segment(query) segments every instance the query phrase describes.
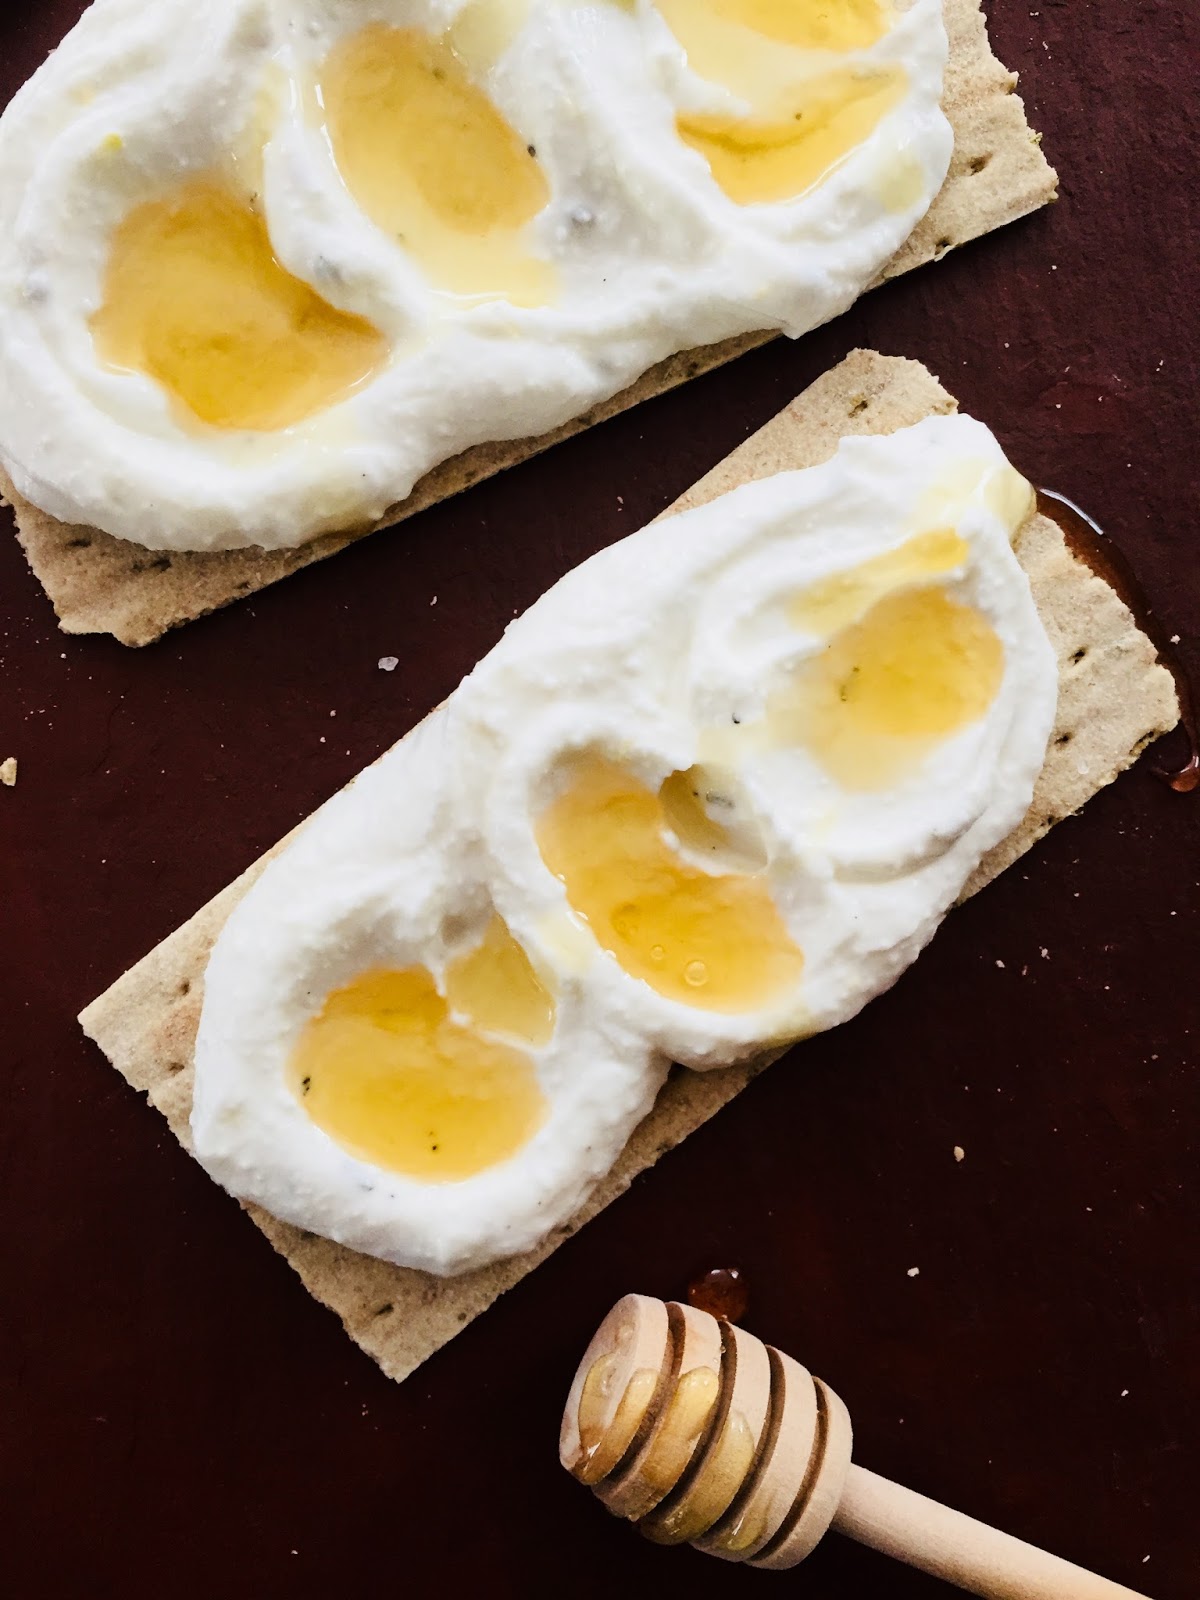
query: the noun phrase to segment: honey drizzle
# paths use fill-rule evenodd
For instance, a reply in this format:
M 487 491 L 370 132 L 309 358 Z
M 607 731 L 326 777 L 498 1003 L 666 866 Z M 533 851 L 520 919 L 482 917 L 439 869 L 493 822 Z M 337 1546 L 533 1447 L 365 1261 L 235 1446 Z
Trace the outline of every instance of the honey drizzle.
M 1197 726 L 1196 703 L 1189 672 L 1176 646 L 1170 640 L 1128 558 L 1092 517 L 1067 497 L 1049 489 L 1037 489 L 1037 510 L 1059 527 L 1072 554 L 1112 588 L 1131 611 L 1135 621 L 1154 646 L 1161 663 L 1174 679 L 1180 712 L 1180 724 L 1188 741 L 1189 759 L 1175 771 L 1153 768 L 1156 775 L 1176 793 L 1187 794 L 1200 790 L 1200 731 Z
M 693 1490 L 699 1488 L 702 1503 L 707 1509 L 707 1496 L 701 1486 L 703 1479 L 712 1472 L 714 1453 L 736 1452 L 740 1443 L 732 1410 L 737 1367 L 737 1347 L 735 1338 L 727 1324 L 721 1327 L 722 1352 L 716 1401 L 709 1413 L 687 1465 L 674 1487 L 650 1514 L 637 1525 L 643 1535 L 655 1543 L 673 1544 L 686 1542 L 719 1519 L 727 1507 L 723 1507 L 703 1526 L 697 1526 L 696 1507 L 692 1499 Z

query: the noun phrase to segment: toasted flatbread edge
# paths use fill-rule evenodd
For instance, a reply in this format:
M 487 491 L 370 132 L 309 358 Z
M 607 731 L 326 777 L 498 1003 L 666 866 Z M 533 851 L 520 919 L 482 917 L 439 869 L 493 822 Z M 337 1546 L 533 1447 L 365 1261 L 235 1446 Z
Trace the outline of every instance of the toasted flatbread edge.
M 1173 681 L 1118 596 L 1069 553 L 1056 526 L 1036 515 L 1022 528 L 1016 547 L 1059 661 L 1060 687 L 1056 726 L 1030 811 L 1018 829 L 986 857 L 966 888 L 971 895 L 1132 763 L 1142 748 L 1179 720 Z M 582 1210 L 534 1251 L 449 1280 L 392 1266 L 286 1224 L 251 1204 L 246 1210 L 314 1296 L 337 1313 L 351 1337 L 393 1378 L 401 1380 L 629 1186 L 632 1180 L 710 1117 L 780 1053 L 753 1064 L 704 1074 L 675 1069 L 654 1107 Z M 285 839 L 84 1010 L 80 1023 L 117 1069 L 163 1113 L 180 1142 L 188 1147 L 193 1053 L 208 952 L 229 914 Z M 827 374 L 685 494 L 672 511 L 701 504 L 746 481 L 829 459 L 844 435 L 886 433 L 955 409 L 955 402 L 921 364 L 859 350 Z M 793 1055 L 791 1070 L 803 1070 L 803 1044 Z
M 480 445 L 431 470 L 402 504 L 392 507 L 375 527 L 327 535 L 294 550 L 169 553 L 150 550 L 88 527 L 61 523 L 22 498 L 0 470 L 0 496 L 14 507 L 18 534 L 30 566 L 52 601 L 62 629 L 69 633 L 110 633 L 126 645 L 145 645 L 171 629 L 255 592 L 379 529 L 388 527 L 646 399 L 662 394 L 776 337 L 760 331 L 678 354 L 649 370 L 630 387 L 558 429 L 539 438 Z M 1014 90 L 1017 79 L 992 54 L 979 0 L 944 0 L 951 49 L 943 102 L 956 138 L 948 179 L 927 215 L 880 276 L 882 283 L 1054 200 L 1058 184 Z

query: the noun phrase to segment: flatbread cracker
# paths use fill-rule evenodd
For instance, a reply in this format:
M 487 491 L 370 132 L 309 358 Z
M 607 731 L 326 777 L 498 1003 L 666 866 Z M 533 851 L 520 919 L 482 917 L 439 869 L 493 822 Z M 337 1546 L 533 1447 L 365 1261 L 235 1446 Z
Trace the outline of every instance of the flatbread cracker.
M 1178 710 L 1173 681 L 1118 596 L 1068 552 L 1056 525 L 1034 515 L 1018 535 L 1017 549 L 1059 660 L 1060 692 L 1056 725 L 1031 809 L 1016 831 L 985 858 L 965 891 L 973 893 L 1128 766 L 1147 743 L 1176 725 Z M 351 1337 L 394 1379 L 401 1380 L 630 1185 L 634 1178 L 704 1122 L 782 1051 L 760 1062 L 705 1074 L 676 1069 L 616 1164 L 579 1213 L 534 1251 L 449 1280 L 389 1265 L 294 1227 L 250 1204 L 246 1210 L 314 1296 L 337 1313 Z M 120 1072 L 164 1114 L 180 1142 L 188 1147 L 193 1055 L 207 954 L 228 915 L 285 840 L 126 974 L 81 1014 L 80 1023 Z M 845 435 L 888 433 L 957 407 L 952 397 L 916 362 L 859 350 L 821 379 L 685 494 L 672 511 L 703 503 L 746 481 L 827 460 Z
M 261 589 L 383 527 L 391 525 L 640 402 L 663 393 L 778 336 L 768 330 L 675 355 L 651 369 L 627 389 L 556 430 L 537 438 L 480 445 L 435 468 L 374 527 L 327 535 L 294 550 L 172 553 L 149 550 L 88 527 L 63 524 L 21 498 L 0 470 L 0 496 L 14 507 L 19 537 L 32 570 L 48 594 L 66 633 L 110 633 L 126 645 L 146 645 L 169 630 Z M 991 52 L 980 0 L 944 0 L 950 51 L 943 104 L 956 138 L 947 180 L 927 215 L 877 280 L 882 283 L 1056 199 L 1057 179 L 1027 121 L 1022 101 L 1014 92 L 1017 79 Z

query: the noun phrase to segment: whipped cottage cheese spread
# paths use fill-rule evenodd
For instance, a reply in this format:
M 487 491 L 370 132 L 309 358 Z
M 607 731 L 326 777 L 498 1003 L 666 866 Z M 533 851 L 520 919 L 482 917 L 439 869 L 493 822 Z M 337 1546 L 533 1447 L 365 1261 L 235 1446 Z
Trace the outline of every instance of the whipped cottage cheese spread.
M 476 443 L 539 435 L 584 412 L 675 351 L 770 327 L 796 336 L 840 312 L 869 284 L 928 208 L 947 171 L 953 136 L 939 105 L 947 47 L 940 0 L 303 0 L 282 7 L 265 0 L 98 0 L 0 120 L 0 459 L 20 493 L 53 515 L 159 549 L 277 548 L 379 520 L 431 467 Z
M 227 1188 L 290 1221 L 391 1261 L 449 1274 L 533 1246 L 572 1215 L 648 1109 L 671 1059 L 703 1071 L 841 1023 L 894 981 L 928 941 L 985 852 L 1014 829 L 1028 807 L 1056 710 L 1056 665 L 1010 539 L 1031 508 L 1031 493 L 982 424 L 951 415 L 884 437 L 846 439 L 828 464 L 751 483 L 710 504 L 653 524 L 577 567 L 523 615 L 445 704 L 309 822 L 236 908 L 211 955 L 197 1047 L 193 1132 L 198 1158 Z

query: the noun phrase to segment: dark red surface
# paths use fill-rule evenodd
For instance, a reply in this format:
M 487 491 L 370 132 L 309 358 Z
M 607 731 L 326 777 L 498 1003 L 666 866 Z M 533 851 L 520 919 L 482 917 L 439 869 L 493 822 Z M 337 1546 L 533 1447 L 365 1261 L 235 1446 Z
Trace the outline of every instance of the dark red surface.
M 1200 1219 L 1196 1167 L 1200 1105 L 1200 803 L 1168 793 L 1143 763 L 949 922 L 913 972 L 858 1020 L 780 1064 L 402 1387 L 388 1383 L 76 1029 L 76 1010 L 446 694 L 513 616 L 572 563 L 638 526 L 854 344 L 921 357 L 999 435 L 1023 471 L 1088 506 L 1119 537 L 1194 667 L 1200 666 L 1196 408 L 1199 345 L 1194 308 L 1199 206 L 1193 114 L 1200 22 L 1193 0 L 1040 0 L 1040 9 L 993 0 L 991 26 L 1064 180 L 1060 205 L 893 285 L 799 345 L 777 344 L 143 652 L 61 635 L 13 540 L 0 539 L 0 755 L 20 758 L 19 787 L 0 791 L 4 1110 L 0 1123 L 0 1590 L 11 1596 L 323 1597 L 332 1594 L 609 1595 L 687 1581 L 699 1597 L 782 1591 L 837 1600 L 950 1593 L 835 1538 L 785 1580 L 642 1544 L 556 1466 L 557 1415 L 577 1356 L 611 1301 L 629 1289 L 679 1296 L 699 1270 L 736 1262 L 753 1287 L 746 1325 L 808 1361 L 850 1404 L 859 1460 L 1164 1600 L 1192 1600 L 1200 1588 L 1195 1505 L 1200 1482 Z M 9 95 L 78 14 L 77 0 L 5 7 L 0 22 L 0 97 Z

